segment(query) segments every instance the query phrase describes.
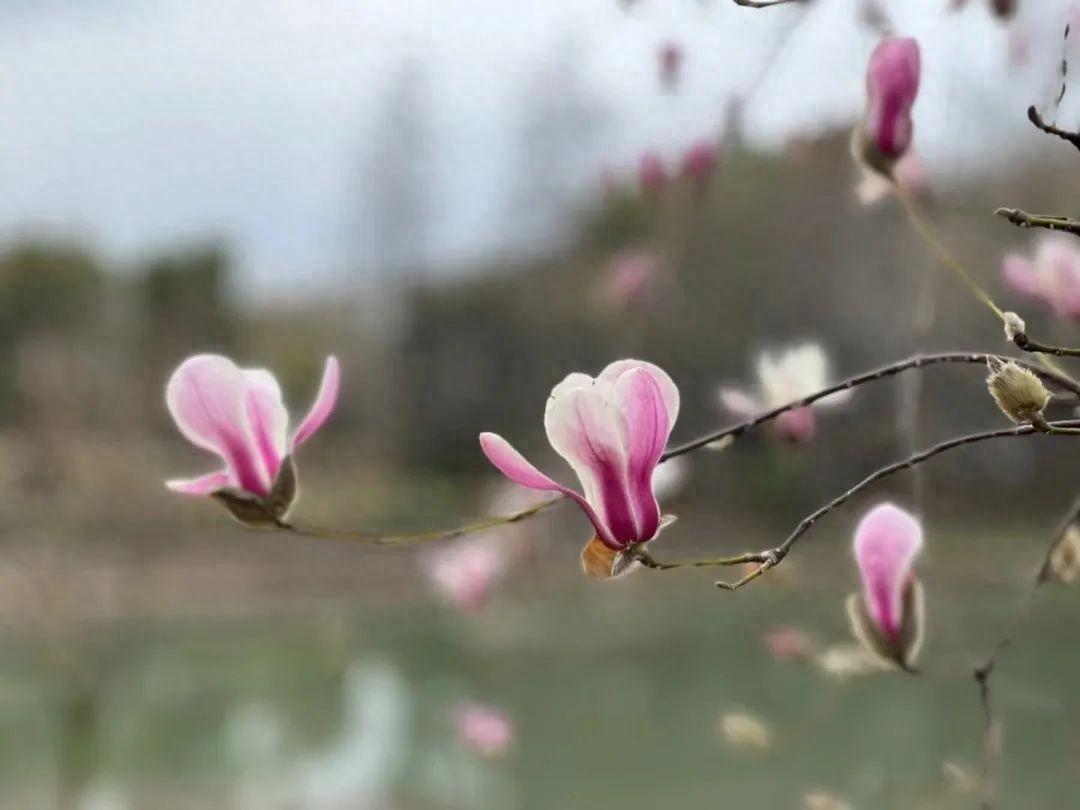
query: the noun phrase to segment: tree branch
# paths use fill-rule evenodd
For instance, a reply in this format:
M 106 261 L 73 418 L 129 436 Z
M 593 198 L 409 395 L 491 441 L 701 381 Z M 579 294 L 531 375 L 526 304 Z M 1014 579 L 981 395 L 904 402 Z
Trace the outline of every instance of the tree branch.
M 819 520 L 876 482 L 899 472 L 918 466 L 933 457 L 959 447 L 999 438 L 1026 436 L 1041 433 L 1052 435 L 1063 434 L 1080 425 L 1080 420 L 1067 420 L 1048 424 L 1041 430 L 1032 425 L 1024 425 L 972 434 L 947 440 L 906 458 L 879 469 L 802 520 L 791 534 L 779 545 L 773 548 L 732 558 L 729 564 L 750 563 L 760 563 L 759 567 L 734 583 L 716 582 L 717 586 L 730 590 L 741 587 L 777 565 L 786 557 L 793 545 L 813 527 Z
M 788 411 L 807 406 L 824 398 L 860 385 L 889 377 L 908 370 L 946 363 L 966 363 L 983 364 L 998 355 L 975 352 L 954 352 L 912 356 L 901 361 L 850 377 L 811 395 L 775 408 L 743 422 L 697 437 L 666 451 L 661 459 L 665 460 L 686 454 L 728 437 L 736 437 L 761 424 L 771 420 Z M 1020 361 L 1014 361 L 1046 380 L 1073 393 L 1080 394 L 1080 385 L 1067 377 L 1037 365 Z
M 991 677 L 1001 658 L 1012 645 L 1019 632 L 1027 623 L 1040 588 L 1049 580 L 1051 560 L 1055 549 L 1075 522 L 1080 521 L 1080 497 L 1071 506 L 1053 534 L 1034 577 L 1031 586 L 1010 623 L 1007 630 L 994 646 L 990 655 L 973 670 L 973 676 L 978 686 L 980 703 L 984 717 L 983 808 L 987 809 L 993 807 L 996 791 L 996 765 L 1000 752 L 1000 725 L 995 716 L 992 690 Z
M 1028 337 L 1025 332 L 1017 332 L 1013 337 L 1013 341 L 1016 346 L 1024 351 L 1031 353 L 1046 354 L 1060 357 L 1065 356 L 1080 357 L 1080 349 L 1053 346 L 1036 341 Z
M 1070 143 L 1079 150 L 1080 148 L 1080 133 L 1076 133 L 1061 129 L 1054 125 L 1046 123 L 1041 116 L 1034 105 L 1028 107 L 1027 115 L 1030 122 L 1036 127 L 1045 133 L 1058 137 Z
M 796 3 L 809 2 L 809 0 L 732 0 L 737 6 L 757 9 Z
M 1022 228 L 1040 228 L 1069 233 L 1080 237 L 1080 221 L 1063 216 L 1030 214 L 1020 209 L 1003 207 L 995 209 L 995 214 L 1005 219 L 1015 226 Z

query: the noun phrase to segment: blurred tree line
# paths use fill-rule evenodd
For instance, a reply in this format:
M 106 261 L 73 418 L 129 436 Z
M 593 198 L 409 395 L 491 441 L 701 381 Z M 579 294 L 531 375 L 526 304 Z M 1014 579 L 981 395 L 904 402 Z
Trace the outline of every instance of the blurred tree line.
M 681 385 L 684 405 L 676 440 L 730 421 L 715 403 L 720 382 L 749 382 L 758 350 L 820 339 L 834 359 L 834 376 L 843 376 L 914 353 L 947 349 L 1006 350 L 999 327 L 952 279 L 938 272 L 891 199 L 869 209 L 858 205 L 845 140 L 838 135 L 776 157 L 729 148 L 706 189 L 675 180 L 660 195 L 643 195 L 629 183 L 577 208 L 575 235 L 547 256 L 440 274 L 405 272 L 393 285 L 393 303 L 403 314 L 392 336 L 358 318 L 350 281 L 333 298 L 303 297 L 256 307 L 238 307 L 229 254 L 219 246 L 202 244 L 118 267 L 78 244 L 31 238 L 8 246 L 0 255 L 0 420 L 5 434 L 29 442 L 21 483 L 49 487 L 73 437 L 112 436 L 153 445 L 177 440 L 162 403 L 162 387 L 174 365 L 193 351 L 219 351 L 276 370 L 295 412 L 311 397 L 324 354 L 336 351 L 345 363 L 345 393 L 331 428 L 346 439 L 325 451 L 344 466 L 432 477 L 489 474 L 475 439 L 481 430 L 497 430 L 540 459 L 551 456 L 543 435 L 542 412 L 549 388 L 571 370 L 597 371 L 616 357 L 637 356 L 662 364 Z M 756 433 L 720 457 L 699 457 L 693 486 L 748 514 L 775 514 L 780 521 L 908 450 L 897 430 L 898 387 L 893 380 L 862 390 L 849 409 L 825 417 L 817 443 L 805 448 L 780 447 Z M 1047 169 L 983 183 L 983 191 L 956 190 L 923 202 L 946 239 L 1008 306 L 998 274 L 1001 253 L 1031 240 L 989 215 L 996 205 L 1023 198 Z M 928 473 L 951 503 L 985 506 L 985 493 L 1020 482 L 1051 500 L 1070 470 L 1066 453 L 1050 452 L 1033 442 L 1004 442 L 938 461 Z M 927 445 L 950 435 L 1001 424 L 976 366 L 935 369 L 924 374 L 915 444 Z M 661 258 L 658 288 L 628 308 L 616 307 L 602 295 L 610 260 L 620 249 L 647 247 Z M 1046 338 L 1069 340 L 1069 329 L 1015 301 Z M 1067 210 L 1066 203 L 1043 194 L 1041 208 Z M 363 293 L 370 307 L 380 307 L 379 287 Z M 893 486 L 902 494 L 909 485 L 901 478 Z

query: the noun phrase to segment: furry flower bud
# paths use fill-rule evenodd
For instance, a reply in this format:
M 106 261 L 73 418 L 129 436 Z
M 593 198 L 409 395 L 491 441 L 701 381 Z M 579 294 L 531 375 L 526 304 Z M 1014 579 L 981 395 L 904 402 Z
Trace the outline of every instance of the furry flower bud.
M 1050 394 L 1041 381 L 1035 374 L 1011 361 L 1005 362 L 997 358 L 991 358 L 988 362 L 990 373 L 986 381 L 989 392 L 1000 409 L 1009 419 L 1018 424 L 1028 424 L 1039 419 L 1050 398 Z

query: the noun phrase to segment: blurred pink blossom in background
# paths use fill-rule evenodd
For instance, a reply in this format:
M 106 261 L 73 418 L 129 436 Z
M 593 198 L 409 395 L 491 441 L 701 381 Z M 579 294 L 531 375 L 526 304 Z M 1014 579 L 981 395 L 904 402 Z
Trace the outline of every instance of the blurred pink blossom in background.
M 803 631 L 797 628 L 789 626 L 776 626 L 767 631 L 763 638 L 763 642 L 773 657 L 780 661 L 797 660 L 804 660 L 812 658 L 816 652 L 816 646 L 811 638 Z
M 647 302 L 655 291 L 659 263 L 655 253 L 646 249 L 631 249 L 616 254 L 609 262 L 604 276 L 601 293 L 606 303 L 621 312 Z
M 1009 287 L 1022 295 L 1038 300 L 1050 308 L 1059 318 L 1080 319 L 1080 243 L 1075 237 L 1063 234 L 1043 233 L 1037 239 L 1033 256 L 1029 259 L 1015 253 L 1008 254 L 1003 261 L 1003 276 Z
M 693 144 L 684 152 L 681 160 L 680 175 L 700 188 L 705 186 L 711 178 L 716 167 L 718 146 L 713 139 L 700 139 Z
M 425 573 L 436 591 L 449 603 L 463 613 L 471 613 L 480 610 L 486 603 L 492 588 L 505 574 L 508 567 L 508 558 L 492 537 L 478 536 L 430 551 L 423 561 Z
M 638 174 L 639 187 L 643 194 L 652 195 L 659 194 L 667 185 L 669 178 L 668 171 L 658 151 L 650 149 L 644 152 L 639 159 Z
M 471 750 L 486 758 L 499 758 L 509 751 L 514 739 L 514 726 L 508 715 L 497 708 L 474 702 L 465 704 L 458 709 L 456 716 L 456 723 L 458 739 Z
M 752 392 L 740 387 L 722 386 L 718 395 L 721 406 L 739 418 L 748 419 L 803 398 L 829 386 L 828 359 L 823 349 L 818 344 L 805 344 L 776 354 L 762 353 L 757 362 L 757 391 Z M 816 433 L 816 409 L 833 407 L 846 403 L 850 398 L 852 392 L 845 390 L 819 400 L 812 405 L 796 408 L 785 412 L 771 422 L 771 428 L 779 437 L 799 442 L 809 441 Z

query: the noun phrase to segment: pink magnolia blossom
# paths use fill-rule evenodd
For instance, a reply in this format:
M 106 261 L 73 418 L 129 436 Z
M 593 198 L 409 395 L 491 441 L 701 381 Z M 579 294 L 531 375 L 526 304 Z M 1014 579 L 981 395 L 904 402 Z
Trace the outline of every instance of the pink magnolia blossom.
M 1039 238 L 1032 258 L 1028 259 L 1016 254 L 1008 254 L 1003 261 L 1003 273 L 1006 283 L 1016 292 L 1039 300 L 1051 308 L 1057 317 L 1080 320 L 1080 245 L 1074 237 L 1059 234 L 1047 233 Z
M 788 626 L 779 626 L 771 629 L 764 635 L 763 640 L 766 647 L 775 659 L 782 661 L 811 659 L 814 655 L 816 646 L 811 638 L 803 631 L 797 628 Z
M 701 139 L 690 146 L 682 156 L 680 173 L 682 177 L 701 187 L 708 183 L 716 166 L 717 148 L 715 141 L 708 139 Z
M 855 531 L 854 552 L 863 585 L 863 593 L 849 600 L 849 613 L 857 636 L 870 650 L 904 666 L 909 666 L 917 653 L 921 638 L 921 594 L 912 572 L 913 564 L 923 545 L 922 527 L 917 518 L 893 504 L 885 503 L 876 507 L 863 517 Z
M 479 536 L 433 550 L 424 561 L 427 577 L 437 591 L 462 613 L 472 613 L 481 609 L 486 603 L 492 587 L 505 573 L 508 566 L 508 559 L 502 549 L 488 537 Z
M 638 172 L 639 185 L 642 193 L 652 195 L 659 194 L 667 184 L 669 179 L 667 169 L 659 153 L 655 150 L 649 149 L 642 154 L 639 161 Z
M 913 131 L 911 109 L 917 97 L 920 75 L 920 50 L 915 39 L 890 37 L 881 41 L 871 55 L 866 75 L 867 105 L 864 126 L 866 139 L 874 154 L 866 157 L 874 167 L 889 166 L 906 152 L 910 145 Z
M 828 386 L 828 359 L 823 349 L 818 344 L 806 344 L 776 354 L 762 353 L 757 364 L 758 390 L 754 394 L 740 387 L 724 386 L 719 389 L 719 401 L 724 408 L 737 417 L 748 419 L 806 397 Z M 816 433 L 816 409 L 834 407 L 849 401 L 851 391 L 841 391 L 807 406 L 787 410 L 772 421 L 772 429 L 778 437 L 797 442 L 810 441 Z
M 622 360 L 611 364 L 595 378 L 583 373 L 572 373 L 553 388 L 545 410 L 544 427 L 552 447 L 571 465 L 583 486 L 584 496 L 541 473 L 504 439 L 493 433 L 481 433 L 480 444 L 487 458 L 509 479 L 528 488 L 561 492 L 576 501 L 592 523 L 597 538 L 610 550 L 620 552 L 632 545 L 653 539 L 661 527 L 661 513 L 653 487 L 652 478 L 679 412 L 679 391 L 668 375 L 655 365 L 635 360 Z
M 606 270 L 602 291 L 604 301 L 621 312 L 647 301 L 656 285 L 659 264 L 654 252 L 642 249 L 634 249 L 621 252 L 611 259 Z
M 289 419 L 278 382 L 269 371 L 262 369 L 241 369 L 224 356 L 205 354 L 189 357 L 175 370 L 166 387 L 167 406 L 180 431 L 191 443 L 220 457 L 225 469 L 192 479 L 167 481 L 168 488 L 185 494 L 205 496 L 230 491 L 260 501 L 269 498 L 286 461 L 293 452 L 321 428 L 335 408 L 340 382 L 339 364 L 333 356 L 327 358 L 321 384 L 313 406 L 289 439 L 288 434 Z
M 497 758 L 507 753 L 514 741 L 514 725 L 510 718 L 501 710 L 479 703 L 468 703 L 459 708 L 456 717 L 457 734 L 460 741 L 476 753 L 486 758 Z

